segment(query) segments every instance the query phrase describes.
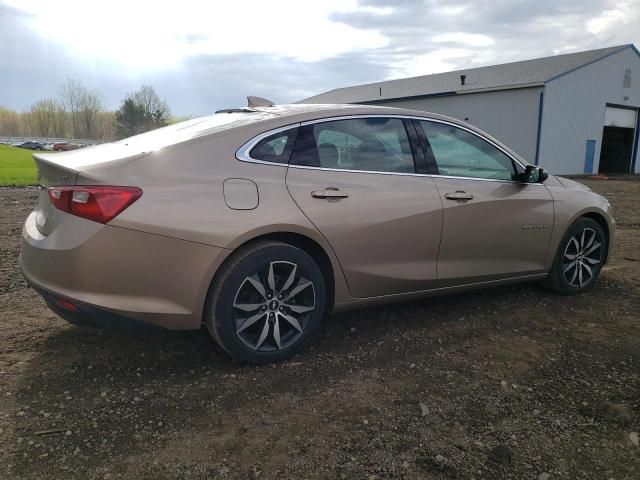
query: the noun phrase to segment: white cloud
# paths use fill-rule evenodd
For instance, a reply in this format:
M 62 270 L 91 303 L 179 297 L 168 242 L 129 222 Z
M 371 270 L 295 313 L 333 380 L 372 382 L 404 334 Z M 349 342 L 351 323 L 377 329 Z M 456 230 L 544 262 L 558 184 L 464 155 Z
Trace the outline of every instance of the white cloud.
M 357 8 L 356 0 L 344 1 L 301 2 L 294 0 L 263 1 L 235 0 L 231 2 L 202 2 L 195 0 L 172 2 L 117 0 L 95 3 L 82 0 L 61 0 L 54 2 L 38 0 L 8 0 L 11 7 L 32 14 L 31 27 L 42 35 L 89 61 L 93 58 L 106 59 L 132 70 L 165 69 L 174 66 L 190 56 L 203 55 L 256 53 L 290 58 L 305 61 L 317 61 L 352 51 L 382 47 L 387 44 L 387 39 L 374 29 L 358 29 L 329 19 L 330 14 L 337 12 L 351 12 Z M 384 15 L 390 11 L 386 8 L 368 8 L 369 13 Z
M 463 12 L 467 10 L 467 6 L 465 5 L 448 5 L 442 7 L 438 9 L 438 13 L 449 16 L 454 16 L 462 14 Z
M 470 47 L 486 47 L 494 44 L 496 42 L 490 37 L 483 34 L 476 34 L 461 32 L 451 32 L 437 35 L 432 39 L 435 43 L 453 43 Z
M 343 86 L 468 68 L 629 43 L 640 45 L 640 0 L 540 0 L 536 2 L 496 1 L 481 3 L 464 0 L 261 0 L 201 1 L 127 0 L 0 0 L 0 57 L 13 67 L 0 74 L 0 105 L 23 110 L 41 97 L 57 95 L 61 81 L 71 77 L 102 93 L 109 108 L 116 108 L 124 95 L 147 83 L 153 84 L 177 114 L 204 113 L 243 103 L 247 93 L 262 96 L 284 103 Z
M 399 61 L 398 70 L 393 72 L 392 77 L 397 78 L 424 75 L 454 70 L 459 61 L 467 57 L 472 53 L 465 49 L 444 48 L 422 55 L 411 56 Z
M 620 3 L 613 9 L 603 11 L 602 13 L 588 21 L 586 24 L 587 31 L 593 34 L 600 34 L 616 26 L 621 22 L 626 23 L 624 20 L 629 10 L 629 5 L 626 3 Z

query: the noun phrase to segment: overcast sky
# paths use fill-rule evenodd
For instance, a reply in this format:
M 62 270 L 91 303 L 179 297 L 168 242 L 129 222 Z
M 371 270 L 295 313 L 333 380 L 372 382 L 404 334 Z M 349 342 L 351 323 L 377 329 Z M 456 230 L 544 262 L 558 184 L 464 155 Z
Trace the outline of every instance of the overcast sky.
M 208 114 L 219 108 L 245 105 L 247 95 L 259 95 L 284 104 L 337 87 L 493 64 L 628 43 L 640 44 L 640 1 L 578 0 L 500 0 L 481 2 L 449 0 L 334 0 L 207 1 L 183 0 L 176 2 L 121 0 L 0 0 L 0 106 L 23 110 L 42 97 L 57 96 L 61 82 L 70 77 L 101 93 L 106 107 L 115 110 L 124 95 L 149 82 L 178 115 Z

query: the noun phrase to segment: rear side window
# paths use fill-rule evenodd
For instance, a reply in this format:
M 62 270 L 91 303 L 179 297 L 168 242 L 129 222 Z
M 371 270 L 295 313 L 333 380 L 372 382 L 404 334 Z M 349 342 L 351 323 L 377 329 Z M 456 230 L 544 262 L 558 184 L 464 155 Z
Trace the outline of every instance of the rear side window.
M 250 152 L 251 159 L 259 160 L 274 163 L 287 164 L 293 148 L 297 134 L 298 128 L 293 128 L 288 130 L 272 134 L 257 143 Z
M 406 173 L 415 173 L 415 167 L 407 133 L 401 118 L 373 118 L 350 119 L 322 122 L 302 127 L 292 159 L 292 164 L 324 168 L 381 172 Z

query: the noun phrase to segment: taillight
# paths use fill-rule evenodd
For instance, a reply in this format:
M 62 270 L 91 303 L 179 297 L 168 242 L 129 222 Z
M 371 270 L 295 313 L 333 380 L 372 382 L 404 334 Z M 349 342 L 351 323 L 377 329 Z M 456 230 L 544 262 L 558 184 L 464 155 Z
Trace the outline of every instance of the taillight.
M 142 196 L 142 190 L 136 187 L 100 186 L 62 186 L 60 187 L 50 187 L 48 191 L 51 201 L 57 209 L 87 219 L 106 224 Z

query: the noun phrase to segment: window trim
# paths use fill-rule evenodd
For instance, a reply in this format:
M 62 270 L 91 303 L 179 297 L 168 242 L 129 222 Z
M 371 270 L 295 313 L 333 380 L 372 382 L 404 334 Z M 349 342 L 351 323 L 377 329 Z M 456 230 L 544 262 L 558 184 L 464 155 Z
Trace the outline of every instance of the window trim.
M 514 162 L 524 169 L 525 165 L 502 147 L 490 139 L 462 125 L 441 119 L 408 115 L 384 114 L 364 114 L 360 115 L 353 115 L 335 116 L 294 123 L 265 132 L 254 137 L 238 149 L 236 153 L 236 159 L 240 161 L 282 167 L 315 170 L 384 175 L 413 176 L 491 182 L 518 184 L 525 184 L 524 182 L 513 180 L 485 179 L 473 177 L 449 176 L 430 173 L 411 173 L 337 169 L 322 167 L 305 166 L 275 163 L 254 159 L 249 154 L 250 150 L 261 140 L 270 135 L 292 128 L 315 124 L 340 120 L 368 118 L 392 118 L 434 122 L 449 125 L 466 131 L 487 142 L 499 150 Z M 526 183 L 526 185 L 532 185 L 545 186 L 541 183 Z

